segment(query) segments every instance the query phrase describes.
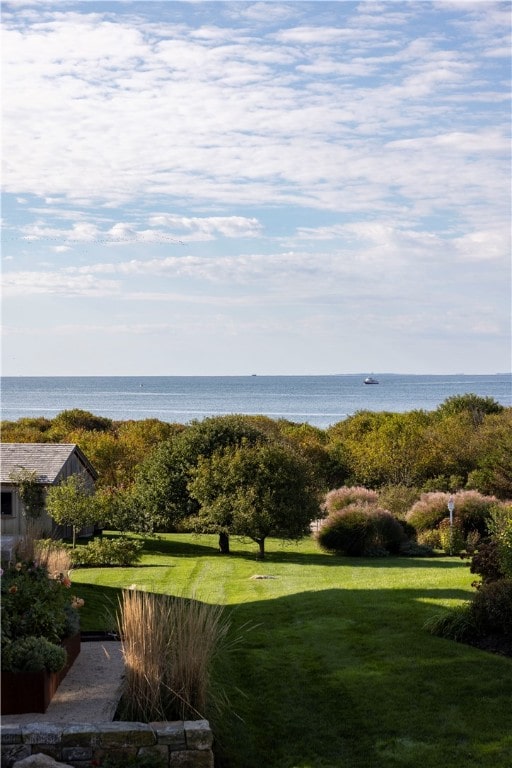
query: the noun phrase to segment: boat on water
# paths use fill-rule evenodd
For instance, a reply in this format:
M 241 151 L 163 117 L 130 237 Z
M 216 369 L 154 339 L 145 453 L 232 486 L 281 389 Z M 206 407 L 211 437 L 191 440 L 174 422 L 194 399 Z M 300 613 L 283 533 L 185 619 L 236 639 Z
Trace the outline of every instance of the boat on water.
M 366 385 L 374 385 L 379 384 L 379 381 L 373 377 L 369 376 L 370 377 L 365 378 L 364 383 Z

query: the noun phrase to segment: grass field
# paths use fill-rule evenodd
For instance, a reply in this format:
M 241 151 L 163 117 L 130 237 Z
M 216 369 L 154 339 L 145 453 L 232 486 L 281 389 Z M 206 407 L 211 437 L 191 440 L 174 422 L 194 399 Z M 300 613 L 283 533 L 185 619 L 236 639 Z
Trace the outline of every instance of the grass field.
M 218 555 L 215 536 L 166 535 L 147 543 L 141 565 L 131 568 L 83 569 L 72 572 L 73 592 L 87 600 L 82 615 L 82 629 L 112 628 L 109 611 L 116 607 L 118 589 L 134 585 L 141 589 L 225 604 L 231 618 L 233 642 L 220 657 L 216 671 L 231 705 L 223 714 L 208 713 L 217 742 L 216 766 L 227 768 L 512 768 L 512 660 L 429 635 L 422 627 L 426 619 L 470 597 L 472 576 L 467 565 L 455 558 L 403 559 L 346 559 L 322 553 L 311 539 L 292 545 L 269 539 L 266 561 L 257 561 L 255 543 L 233 540 L 231 556 Z M 253 575 L 266 575 L 269 579 L 251 579 Z

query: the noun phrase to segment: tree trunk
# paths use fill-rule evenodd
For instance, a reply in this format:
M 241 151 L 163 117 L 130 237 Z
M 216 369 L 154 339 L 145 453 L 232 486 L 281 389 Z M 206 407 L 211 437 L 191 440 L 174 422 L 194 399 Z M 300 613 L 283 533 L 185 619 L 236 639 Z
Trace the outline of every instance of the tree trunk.
M 259 548 L 259 553 L 258 558 L 259 560 L 263 560 L 265 556 L 265 540 L 263 537 L 262 539 L 258 539 L 257 541 Z
M 229 554 L 230 552 L 229 539 L 229 535 L 224 532 L 219 532 L 219 549 L 222 554 Z

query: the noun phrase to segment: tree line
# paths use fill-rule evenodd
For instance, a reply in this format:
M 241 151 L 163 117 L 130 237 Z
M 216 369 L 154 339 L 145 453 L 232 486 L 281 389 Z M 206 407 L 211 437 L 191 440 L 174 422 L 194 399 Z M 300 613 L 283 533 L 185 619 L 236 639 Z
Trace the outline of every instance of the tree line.
M 360 411 L 325 430 L 310 425 L 258 416 L 235 415 L 210 417 L 184 425 L 151 419 L 136 421 L 115 421 L 78 409 L 64 411 L 53 419 L 27 418 L 1 424 L 3 442 L 77 442 L 99 473 L 93 513 L 111 528 L 149 533 L 156 531 L 193 530 L 218 533 L 221 551 L 229 552 L 229 535 L 242 535 L 254 539 L 263 557 L 265 540 L 269 534 L 298 539 L 308 528 L 310 521 L 319 515 L 320 501 L 329 490 L 343 486 L 357 486 L 385 490 L 398 509 L 402 502 L 405 509 L 421 492 L 473 489 L 500 499 L 512 499 L 512 410 L 491 399 L 468 393 L 447 398 L 435 411 L 416 410 L 404 413 Z

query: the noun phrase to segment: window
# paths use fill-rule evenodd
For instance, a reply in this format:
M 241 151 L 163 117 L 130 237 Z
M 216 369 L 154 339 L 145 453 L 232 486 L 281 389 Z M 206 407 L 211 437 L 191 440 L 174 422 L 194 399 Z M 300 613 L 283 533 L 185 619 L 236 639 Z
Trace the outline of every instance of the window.
M 13 497 L 11 491 L 1 491 L 1 516 L 7 515 L 11 515 L 12 517 L 13 511 Z

